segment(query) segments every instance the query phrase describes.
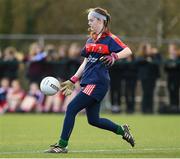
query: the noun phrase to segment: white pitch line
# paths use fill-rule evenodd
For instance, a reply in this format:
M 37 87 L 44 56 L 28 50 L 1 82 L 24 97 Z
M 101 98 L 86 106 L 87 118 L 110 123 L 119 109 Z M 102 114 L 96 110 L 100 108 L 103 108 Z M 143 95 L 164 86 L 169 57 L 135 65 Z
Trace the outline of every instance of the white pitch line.
M 13 151 L 11 152 L 0 152 L 0 154 L 28 154 L 39 153 L 43 153 L 43 151 Z
M 152 151 L 157 150 L 162 151 L 166 150 L 164 151 L 168 150 L 172 151 L 170 150 L 180 150 L 180 148 L 153 148 L 139 149 L 135 149 L 131 148 L 133 149 L 116 149 L 110 150 L 112 149 L 102 150 L 80 150 L 79 152 L 92 152 L 90 151 L 95 152 L 101 152 L 108 151 L 106 152 L 113 151 L 115 152 L 116 151 L 122 152 L 121 151 L 123 152 L 124 151 Z M 78 150 L 77 151 L 75 150 L 70 151 L 73 152 L 78 152 Z
M 173 151 L 180 150 L 180 148 L 151 148 L 139 149 L 135 149 L 131 148 L 133 149 L 107 149 L 91 150 L 72 150 L 68 152 L 71 153 L 98 153 L 102 152 L 107 153 L 119 153 L 117 152 L 122 153 L 146 153 L 148 151 L 156 151 L 152 153 L 160 153 L 157 151 L 165 151 L 165 152 L 169 151 Z M 0 152 L 1 156 L 3 154 L 31 154 L 44 153 L 44 151 L 13 151 L 11 152 Z
M 110 152 L 114 152 L 118 153 L 116 152 L 125 153 L 130 153 L 128 152 L 134 153 L 138 153 L 136 152 L 140 153 L 144 153 L 148 151 L 173 151 L 180 150 L 180 148 L 151 148 L 139 149 L 135 149 L 131 148 L 133 149 L 116 149 L 110 150 L 112 149 L 102 150 L 73 150 L 68 152 L 79 153 L 89 153 L 94 152 L 92 153 L 99 152 L 108 152 L 106 153 Z M 142 152 L 143 151 L 145 152 Z

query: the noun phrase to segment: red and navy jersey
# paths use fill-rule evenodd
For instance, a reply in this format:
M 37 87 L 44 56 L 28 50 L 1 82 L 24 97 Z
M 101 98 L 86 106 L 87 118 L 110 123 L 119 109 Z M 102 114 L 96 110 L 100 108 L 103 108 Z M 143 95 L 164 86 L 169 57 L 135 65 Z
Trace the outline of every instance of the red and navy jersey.
M 84 47 L 81 52 L 81 56 L 86 57 L 88 62 L 87 63 L 83 72 L 83 74 L 81 80 L 81 86 L 89 84 L 101 85 L 104 87 L 108 87 L 110 79 L 109 74 L 108 68 L 99 60 L 102 56 L 111 54 L 113 52 L 117 53 L 121 51 L 125 48 L 127 47 L 118 37 L 109 32 L 105 32 L 107 33 L 103 33 L 99 39 L 97 40 L 96 41 L 91 38 L 88 39 L 85 46 Z

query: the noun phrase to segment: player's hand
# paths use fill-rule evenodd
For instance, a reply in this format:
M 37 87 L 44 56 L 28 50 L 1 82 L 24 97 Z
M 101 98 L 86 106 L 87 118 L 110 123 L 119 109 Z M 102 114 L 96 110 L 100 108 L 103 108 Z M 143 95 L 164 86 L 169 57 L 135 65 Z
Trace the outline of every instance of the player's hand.
M 112 66 L 115 62 L 117 59 L 118 61 L 118 55 L 116 53 L 112 53 L 109 55 L 107 55 L 100 58 L 100 62 L 101 60 L 103 64 L 108 67 Z
M 60 85 L 61 87 L 60 91 L 66 96 L 71 95 L 74 89 L 75 88 L 74 83 L 69 80 L 68 80 L 64 82 L 63 81 Z

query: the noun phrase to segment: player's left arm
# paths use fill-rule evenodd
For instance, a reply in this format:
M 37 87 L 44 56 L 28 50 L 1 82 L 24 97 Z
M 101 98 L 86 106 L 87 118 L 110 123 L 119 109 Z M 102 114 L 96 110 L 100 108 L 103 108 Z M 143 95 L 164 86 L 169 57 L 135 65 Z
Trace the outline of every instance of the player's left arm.
M 109 67 L 110 66 L 112 66 L 115 62 L 116 61 L 120 59 L 126 58 L 132 54 L 132 52 L 129 47 L 125 44 L 116 36 L 112 34 L 111 36 L 110 34 L 111 40 L 109 43 L 109 49 L 110 55 L 107 55 L 100 58 L 100 61 L 102 61 L 102 63 Z
M 126 58 L 132 54 L 132 50 L 131 52 L 130 48 L 126 47 L 124 49 L 120 51 L 115 53 L 116 52 L 113 52 L 109 55 L 101 57 L 100 60 L 100 62 L 101 60 L 103 64 L 109 67 L 110 66 L 112 66 L 115 62 L 116 61 L 120 59 Z
M 116 52 L 117 58 L 117 60 L 120 59 L 126 58 L 132 54 L 132 52 L 130 48 L 128 47 L 125 48 L 121 51 L 117 53 Z

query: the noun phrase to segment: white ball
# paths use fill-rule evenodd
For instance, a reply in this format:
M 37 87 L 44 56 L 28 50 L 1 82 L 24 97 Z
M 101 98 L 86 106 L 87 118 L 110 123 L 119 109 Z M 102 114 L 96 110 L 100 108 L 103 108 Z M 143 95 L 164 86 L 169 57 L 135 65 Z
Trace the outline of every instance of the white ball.
M 46 95 L 53 95 L 57 93 L 60 89 L 60 85 L 59 81 L 55 78 L 50 76 L 43 78 L 40 84 L 40 90 Z

